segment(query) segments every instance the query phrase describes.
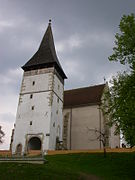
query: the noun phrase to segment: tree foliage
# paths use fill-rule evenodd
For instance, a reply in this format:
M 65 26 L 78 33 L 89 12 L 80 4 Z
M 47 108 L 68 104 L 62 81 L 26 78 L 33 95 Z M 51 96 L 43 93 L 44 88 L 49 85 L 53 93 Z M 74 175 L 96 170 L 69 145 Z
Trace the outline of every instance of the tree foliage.
M 2 130 L 2 127 L 0 125 L 0 143 L 3 143 L 3 138 L 5 134 Z
M 122 16 L 119 27 L 120 33 L 116 33 L 115 38 L 115 47 L 113 49 L 113 53 L 109 58 L 110 61 L 118 61 L 122 64 L 127 64 L 131 67 L 130 68 L 135 70 L 135 18 L 134 14 L 132 14 L 127 16 L 125 15 Z
M 115 42 L 115 46 L 113 49 L 113 53 L 109 58 L 110 61 L 118 61 L 122 64 L 128 64 L 131 69 L 130 73 L 125 72 L 121 73 L 118 73 L 118 75 L 112 79 L 111 83 L 112 85 L 110 88 L 110 92 L 105 94 L 107 95 L 105 96 L 108 101 L 108 106 L 106 112 L 109 115 L 110 119 L 110 123 L 111 125 L 115 124 L 116 126 L 116 133 L 119 133 L 121 130 L 124 137 L 127 142 L 131 147 L 135 145 L 135 18 L 134 14 L 133 14 L 126 16 L 125 14 L 122 18 L 119 25 L 120 33 L 117 33 L 115 37 L 116 38 Z
M 112 82 L 111 80 L 112 85 L 110 88 L 110 92 L 106 93 L 106 99 L 108 100 L 107 113 L 109 115 L 110 123 L 108 124 L 112 125 L 115 124 L 116 128 L 116 134 L 120 132 L 121 131 L 125 139 L 130 146 L 134 146 L 135 144 L 135 73 L 133 73 L 129 75 L 126 73 L 122 73 L 124 74 L 119 74 L 115 77 L 113 77 Z

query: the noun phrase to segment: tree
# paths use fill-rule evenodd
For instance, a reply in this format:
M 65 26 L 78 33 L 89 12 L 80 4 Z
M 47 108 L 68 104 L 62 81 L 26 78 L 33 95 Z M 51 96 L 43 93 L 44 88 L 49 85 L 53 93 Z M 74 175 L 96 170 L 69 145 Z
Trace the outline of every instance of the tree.
M 106 128 L 103 130 L 99 130 L 95 128 L 94 129 L 90 128 L 87 127 L 87 128 L 89 132 L 93 132 L 95 134 L 95 138 L 90 138 L 90 141 L 100 140 L 98 141 L 102 142 L 104 153 L 104 157 L 106 157 L 106 147 L 108 143 L 109 136 L 108 132 Z
M 115 77 L 113 77 L 112 82 L 111 80 L 112 85 L 110 88 L 110 92 L 106 92 L 106 96 L 105 96 L 108 101 L 108 107 L 104 108 L 109 116 L 110 121 L 109 124 L 111 125 L 115 124 L 116 128 L 116 134 L 117 134 L 121 131 L 123 135 L 124 138 L 131 147 L 135 145 L 135 73 L 133 73 L 129 75 L 126 73 L 122 73 L 124 74 L 119 74 Z
M 120 33 L 117 33 L 115 37 L 116 38 L 115 42 L 115 46 L 113 49 L 113 53 L 109 58 L 110 61 L 118 61 L 122 64 L 128 64 L 130 68 L 130 73 L 125 72 L 121 73 L 118 73 L 118 75 L 112 79 L 111 83 L 112 85 L 110 88 L 110 92 L 105 95 L 106 100 L 108 100 L 108 106 L 106 109 L 106 114 L 108 114 L 110 121 L 109 125 L 111 125 L 115 124 L 116 128 L 116 133 L 122 132 L 123 136 L 129 145 L 132 147 L 135 145 L 135 18 L 134 14 L 133 14 L 126 16 L 125 14 L 122 18 L 119 25 Z
M 0 144 L 3 143 L 3 138 L 5 134 L 2 130 L 2 127 L 0 125 Z
M 109 58 L 110 61 L 118 61 L 122 64 L 128 64 L 131 69 L 135 70 L 135 15 L 133 14 L 127 16 L 125 15 L 122 16 L 119 27 L 120 33 L 116 33 L 115 38 L 116 38 L 115 43 L 115 47 L 113 49 L 113 53 Z

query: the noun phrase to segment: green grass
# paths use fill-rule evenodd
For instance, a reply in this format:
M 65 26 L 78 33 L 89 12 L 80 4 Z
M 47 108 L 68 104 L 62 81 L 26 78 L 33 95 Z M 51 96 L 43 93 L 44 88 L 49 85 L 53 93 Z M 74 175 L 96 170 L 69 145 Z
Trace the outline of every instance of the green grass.
M 53 180 L 57 180 L 65 179 L 63 180 L 82 179 L 91 179 L 97 178 L 94 176 L 96 176 L 102 179 L 110 179 L 108 180 L 115 179 L 115 180 L 119 179 L 123 180 L 128 179 L 135 179 L 135 153 L 108 153 L 106 158 L 104 158 L 102 153 L 97 154 L 93 154 L 81 153 L 82 154 L 77 154 L 59 155 L 45 156 L 49 163 L 47 163 L 43 165 L 33 164 L 29 164 L 7 163 L 0 163 L 0 179 L 4 180 L 8 179 L 10 180 L 15 179 L 19 180 L 23 179 L 23 180 L 27 179 L 31 180 L 42 180 L 46 179 Z

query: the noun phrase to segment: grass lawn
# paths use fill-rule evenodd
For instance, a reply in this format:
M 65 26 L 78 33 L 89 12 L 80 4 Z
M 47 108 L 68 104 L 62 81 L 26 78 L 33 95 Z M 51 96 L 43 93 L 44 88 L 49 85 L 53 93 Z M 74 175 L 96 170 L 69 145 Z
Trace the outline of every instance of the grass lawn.
M 135 153 L 108 153 L 106 158 L 104 158 L 102 153 L 94 154 L 80 153 L 82 154 L 77 154 L 59 155 L 45 156 L 49 163 L 47 163 L 43 165 L 33 164 L 29 164 L 7 163 L 0 163 L 0 180 L 4 180 L 8 179 L 10 180 L 15 179 L 19 180 L 23 179 L 23 180 L 27 179 L 31 180 L 42 180 L 46 179 L 53 180 L 57 180 L 65 179 L 63 180 L 78 179 L 82 180 L 85 179 L 119 179 L 125 180 L 128 179 L 135 179 Z

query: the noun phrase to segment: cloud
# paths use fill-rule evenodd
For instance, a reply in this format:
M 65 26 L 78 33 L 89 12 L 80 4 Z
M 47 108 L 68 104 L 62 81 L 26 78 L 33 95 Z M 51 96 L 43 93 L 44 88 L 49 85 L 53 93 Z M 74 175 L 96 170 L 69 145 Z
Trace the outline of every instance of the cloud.
M 2 94 L 1 92 L 0 97 L 0 101 L 1 99 L 0 104 L 0 114 L 3 113 L 1 114 L 5 113 L 3 114 L 7 113 L 8 115 L 8 113 L 13 114 L 15 115 L 17 106 L 18 99 L 18 95 L 17 94 L 13 94 L 12 91 L 11 93 L 9 89 L 9 93 L 8 93 L 7 89 L 5 95 L 4 93 Z
M 87 36 L 83 36 L 85 37 L 85 45 L 88 45 L 89 43 L 89 47 L 94 47 L 95 49 L 100 46 L 103 46 L 108 48 L 108 45 L 111 49 L 113 42 L 114 38 L 111 32 L 105 31 L 105 30 L 103 31 L 98 31 L 90 32 Z
M 17 82 L 18 78 L 18 76 L 21 77 L 22 75 L 22 70 L 19 68 L 15 69 L 10 69 L 4 74 L 0 74 L 0 79 L 3 81 L 0 81 L 0 85 L 7 85 L 8 87 L 9 84 L 13 84 Z
M 0 145 L 0 149 L 9 149 L 10 139 L 12 131 L 15 121 L 15 117 L 17 106 L 18 100 L 18 96 L 16 94 L 10 93 L 10 90 L 9 93 L 4 94 L 0 93 L 0 125 L 1 125 L 3 130 L 5 134 L 4 139 L 4 143 Z
M 0 89 L 0 114 L 6 113 L 7 114 L 14 114 L 14 116 L 16 111 L 17 105 L 18 97 L 20 86 L 19 86 L 21 83 L 22 73 L 21 69 L 10 69 L 4 74 L 0 74 L 0 80 L 1 78 L 0 84 L 1 88 Z
M 11 137 L 13 126 L 13 124 L 6 122 L 1 122 L 0 120 L 0 124 L 2 127 L 3 132 L 4 130 L 5 135 L 3 139 L 4 143 L 3 141 L 3 144 L 0 144 L 0 149 L 5 149 L 3 150 L 7 149 L 8 151 L 9 148 Z
M 6 113 L 0 113 L 0 120 L 1 122 L 10 123 L 14 123 L 15 121 L 15 115 L 10 112 Z
M 113 47 L 113 42 L 114 38 L 112 34 L 113 33 L 111 33 L 107 31 L 92 31 L 93 30 L 89 31 L 88 33 L 88 31 L 83 34 L 75 34 L 70 36 L 63 40 L 57 41 L 56 42 L 56 49 L 59 55 L 63 54 L 68 58 L 66 59 L 70 59 L 69 56 L 72 57 L 75 55 L 77 57 L 78 55 L 78 59 L 81 59 L 83 54 L 83 57 L 85 52 L 85 58 L 87 55 L 87 58 L 92 58 L 92 56 L 94 53 L 97 54 L 97 50 L 98 48 L 101 50 L 103 49 L 102 54 L 105 54 L 104 49 L 108 49 Z M 96 63 L 98 60 L 99 59 L 96 59 Z M 99 55 L 101 52 L 101 51 L 99 51 Z M 74 59 L 71 60 L 74 61 Z
M 14 23 L 10 21 L 2 20 L 0 20 L 0 32 L 2 32 L 6 29 L 10 30 L 9 29 L 9 28 L 13 28 L 14 27 Z
M 1 74 L 0 75 L 0 80 L 1 78 L 0 85 L 0 98 L 2 101 L 2 98 L 5 103 L 4 99 L 6 99 L 8 104 L 10 103 L 9 101 L 8 103 L 7 97 L 10 97 L 11 98 L 15 96 L 16 98 L 17 93 L 19 93 L 20 86 L 21 84 L 22 72 L 21 68 L 16 68 L 18 69 L 10 69 L 7 71 Z M 11 104 L 13 102 L 15 101 L 11 101 Z M 0 105 L 1 107 L 1 103 L 0 101 Z M 5 105 L 6 107 L 6 104 Z
M 19 86 L 20 82 L 17 82 L 21 80 L 22 73 L 21 69 L 11 69 L 9 70 L 3 74 L 0 74 L 0 80 L 1 78 L 0 85 L 0 121 L 0 125 L 1 125 L 4 132 L 5 133 L 4 142 L 1 146 L 0 144 L 0 149 L 9 149 L 10 139 L 14 123 L 15 123 L 15 119 L 17 107 L 19 92 L 20 87 Z
M 81 71 L 81 67 L 79 63 L 78 65 L 78 62 L 70 60 L 68 60 L 65 64 L 65 69 L 67 69 L 67 73 L 68 77 L 76 78 L 81 77 L 78 79 L 83 80 L 84 80 L 83 77 L 84 77 Z
M 70 51 L 74 51 L 75 49 L 79 49 L 82 45 L 83 41 L 82 41 L 80 36 L 77 34 L 73 34 L 75 35 L 72 35 L 66 39 L 56 42 L 57 51 L 60 52 L 64 53 L 64 52 L 68 50 L 68 53 Z
M 23 26 L 28 28 L 29 27 L 33 24 L 31 23 L 30 23 L 28 19 L 24 16 L 20 16 L 19 14 L 19 16 L 9 17 L 3 17 L 0 13 L 0 31 L 1 33 L 5 33 L 6 31 L 6 33 L 12 31 L 10 30 L 15 31 L 20 28 L 23 23 Z

